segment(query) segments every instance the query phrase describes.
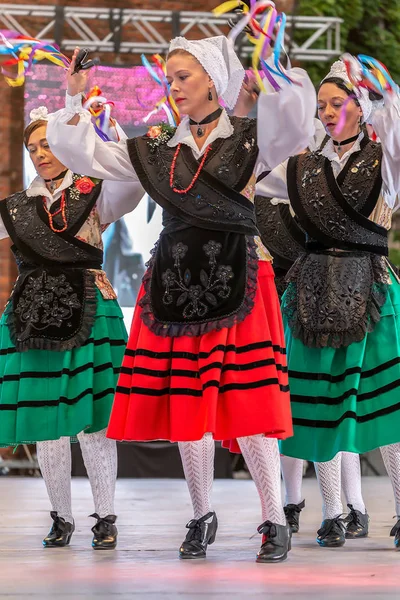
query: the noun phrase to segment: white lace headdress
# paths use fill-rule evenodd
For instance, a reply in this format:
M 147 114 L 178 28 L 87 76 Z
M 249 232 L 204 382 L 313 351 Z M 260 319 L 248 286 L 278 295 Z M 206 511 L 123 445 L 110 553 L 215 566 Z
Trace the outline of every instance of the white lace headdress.
M 179 49 L 183 49 L 193 55 L 203 67 L 214 83 L 218 96 L 223 99 L 228 108 L 233 108 L 237 101 L 245 73 L 244 69 L 234 49 L 232 42 L 224 36 L 216 36 L 194 41 L 181 37 L 174 38 L 170 43 L 169 52 Z
M 39 107 L 34 109 L 30 111 L 30 124 L 34 122 L 39 120 L 48 121 L 48 110 L 46 106 L 41 106 Z
M 322 80 L 321 85 L 326 79 L 334 77 L 342 79 L 344 83 L 349 84 L 349 88 L 351 88 L 351 83 L 347 73 L 346 66 L 342 60 L 338 60 L 333 63 L 329 72 L 326 77 Z M 368 121 L 372 111 L 373 104 L 369 97 L 368 91 L 363 88 L 359 88 L 357 94 L 355 94 L 360 105 L 363 115 L 363 120 Z

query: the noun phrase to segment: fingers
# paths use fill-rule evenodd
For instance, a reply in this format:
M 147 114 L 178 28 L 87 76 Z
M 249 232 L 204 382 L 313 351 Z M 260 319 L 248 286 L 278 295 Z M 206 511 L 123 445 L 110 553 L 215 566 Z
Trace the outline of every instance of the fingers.
M 80 49 L 78 48 L 80 47 L 76 47 L 74 51 L 68 71 L 68 73 L 72 75 L 74 71 L 76 63 L 76 59 Z

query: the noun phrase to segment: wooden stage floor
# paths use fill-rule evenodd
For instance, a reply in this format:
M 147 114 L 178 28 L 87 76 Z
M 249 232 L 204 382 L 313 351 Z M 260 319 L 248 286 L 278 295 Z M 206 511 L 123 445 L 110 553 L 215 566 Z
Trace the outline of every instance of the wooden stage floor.
M 184 524 L 191 518 L 189 497 L 183 480 L 119 480 L 117 486 L 117 507 L 120 535 L 117 551 L 93 551 L 90 546 L 93 520 L 86 518 L 93 510 L 89 485 L 85 479 L 73 479 L 73 494 L 76 529 L 69 548 L 45 549 L 40 544 L 50 525 L 49 509 L 43 481 L 39 479 L 0 477 L 0 598 L 21 599 L 80 599 L 92 598 L 160 600 L 287 599 L 360 600 L 399 597 L 400 552 L 395 552 L 389 532 L 393 522 L 394 507 L 390 483 L 386 477 L 363 478 L 364 495 L 371 518 L 369 539 L 350 541 L 341 549 L 325 549 L 318 547 L 315 541 L 315 533 L 320 524 L 321 502 L 315 480 L 305 480 L 304 489 L 307 505 L 302 514 L 301 532 L 294 537 L 293 549 L 286 562 L 275 565 L 259 565 L 253 562 L 260 543 L 260 535 L 250 539 L 259 523 L 259 505 L 255 488 L 252 481 L 216 480 L 214 488 L 214 506 L 221 521 L 216 543 L 209 548 L 207 560 L 198 561 L 178 561 L 177 550 L 185 532 Z

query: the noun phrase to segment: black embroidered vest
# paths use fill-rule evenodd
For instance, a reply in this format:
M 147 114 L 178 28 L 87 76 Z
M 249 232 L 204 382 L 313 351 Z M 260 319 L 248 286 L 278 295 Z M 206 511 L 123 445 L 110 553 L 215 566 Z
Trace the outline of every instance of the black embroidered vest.
M 301 256 L 288 274 L 289 286 L 281 309 L 288 319 L 293 335 L 312 348 L 329 346 L 337 348 L 361 341 L 380 319 L 380 310 L 386 299 L 389 279 L 385 257 L 388 253 L 387 230 L 368 219 L 377 203 L 382 185 L 381 168 L 382 150 L 380 145 L 364 137 L 359 152 L 353 153 L 336 180 L 330 162 L 318 152 L 311 152 L 291 158 L 288 165 L 288 186 L 290 201 L 300 225 L 307 233 L 307 254 Z
M 339 248 L 346 250 L 360 250 L 383 255 L 388 254 L 387 230 L 368 219 L 377 203 L 382 185 L 381 167 L 382 151 L 380 144 L 363 138 L 360 151 L 352 154 L 337 179 L 335 179 L 330 161 L 317 151 L 296 156 L 289 159 L 287 174 L 289 198 L 297 219 L 307 234 L 307 249 Z
M 49 217 L 44 209 L 42 196 L 28 197 L 25 192 L 19 192 L 0 202 L 0 214 L 13 244 L 12 248 L 19 270 L 19 276 L 12 292 L 12 310 L 8 314 L 8 324 L 11 337 L 18 351 L 25 351 L 29 349 L 47 349 L 57 351 L 68 350 L 83 344 L 90 334 L 96 311 L 96 290 L 93 276 L 87 269 L 101 269 L 103 257 L 102 251 L 75 237 L 87 219 L 101 191 L 101 183 L 96 184 L 89 194 L 81 194 L 75 187 L 75 181 L 80 177 L 74 175 L 74 182 L 66 191 L 66 212 L 68 227 L 65 232 L 54 233 L 49 226 Z M 53 217 L 54 228 L 62 229 L 61 214 Z M 59 199 L 51 205 L 50 212 L 55 213 L 61 204 Z
M 156 335 L 167 336 L 197 335 L 242 321 L 253 308 L 257 277 L 257 259 L 253 236 L 258 235 L 253 204 L 240 193 L 246 186 L 253 173 L 258 153 L 255 120 L 232 118 L 234 133 L 231 137 L 214 141 L 203 168 L 193 187 L 185 195 L 174 192 L 170 185 L 170 170 L 176 150 L 163 143 L 156 145 L 145 136 L 128 140 L 128 152 L 134 168 L 145 190 L 164 210 L 165 229 L 161 234 L 144 280 L 146 294 L 140 302 L 144 322 Z M 188 146 L 182 144 L 176 163 L 173 187 L 186 190 L 198 170 L 199 163 Z
M 255 209 L 257 224 L 263 244 L 268 250 L 273 258 L 273 266 L 275 274 L 275 282 L 279 296 L 281 297 L 286 288 L 285 278 L 287 273 L 297 259 L 305 250 L 305 245 L 306 239 L 305 234 L 301 229 L 291 214 L 289 205 L 281 203 L 274 205 L 271 203 L 271 199 L 261 196 L 255 196 Z

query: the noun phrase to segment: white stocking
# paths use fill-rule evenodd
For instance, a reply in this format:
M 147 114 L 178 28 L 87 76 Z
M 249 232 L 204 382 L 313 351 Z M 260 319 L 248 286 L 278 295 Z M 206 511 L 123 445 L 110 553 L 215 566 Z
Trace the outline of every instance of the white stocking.
M 237 439 L 239 445 L 248 468 L 257 488 L 261 500 L 262 516 L 263 521 L 268 520 L 276 524 L 282 525 L 286 525 L 286 520 L 282 505 L 281 488 L 281 481 L 280 458 L 278 443 L 277 439 L 267 438 L 263 435 L 253 435 L 255 436 L 243 437 Z
M 211 433 L 206 433 L 201 440 L 190 442 L 179 442 L 178 445 L 180 452 L 185 476 L 192 502 L 194 515 L 194 519 L 199 519 L 212 510 L 211 505 L 211 495 L 214 473 L 214 466 L 215 444 Z
M 320 490 L 323 502 L 323 519 L 332 519 L 342 514 L 343 509 L 341 499 L 341 453 L 339 453 L 331 460 L 326 462 L 314 463 Z
M 361 476 L 360 459 L 359 454 L 348 452 L 342 452 L 341 468 L 342 484 L 342 489 L 346 500 L 346 504 L 350 504 L 357 510 L 364 514 L 365 514 L 366 510 L 362 495 Z
M 62 437 L 56 440 L 38 442 L 36 446 L 37 456 L 41 472 L 47 488 L 49 498 L 52 506 L 52 510 L 57 512 L 59 517 L 70 523 L 73 523 L 71 500 L 71 443 L 69 437 Z
M 303 465 L 304 460 L 286 456 L 281 456 L 281 465 L 286 494 L 285 501 L 285 507 L 289 504 L 298 504 L 303 500 L 302 493 Z
M 396 515 L 400 519 L 400 443 L 397 443 L 386 446 L 380 448 L 385 467 L 390 478 L 395 498 Z
M 114 509 L 114 505 L 115 487 L 117 475 L 117 449 L 115 440 L 107 439 L 105 429 L 95 433 L 87 434 L 82 432 L 77 435 L 81 448 L 83 458 L 91 486 L 95 508 L 95 512 L 101 517 L 115 514 Z

